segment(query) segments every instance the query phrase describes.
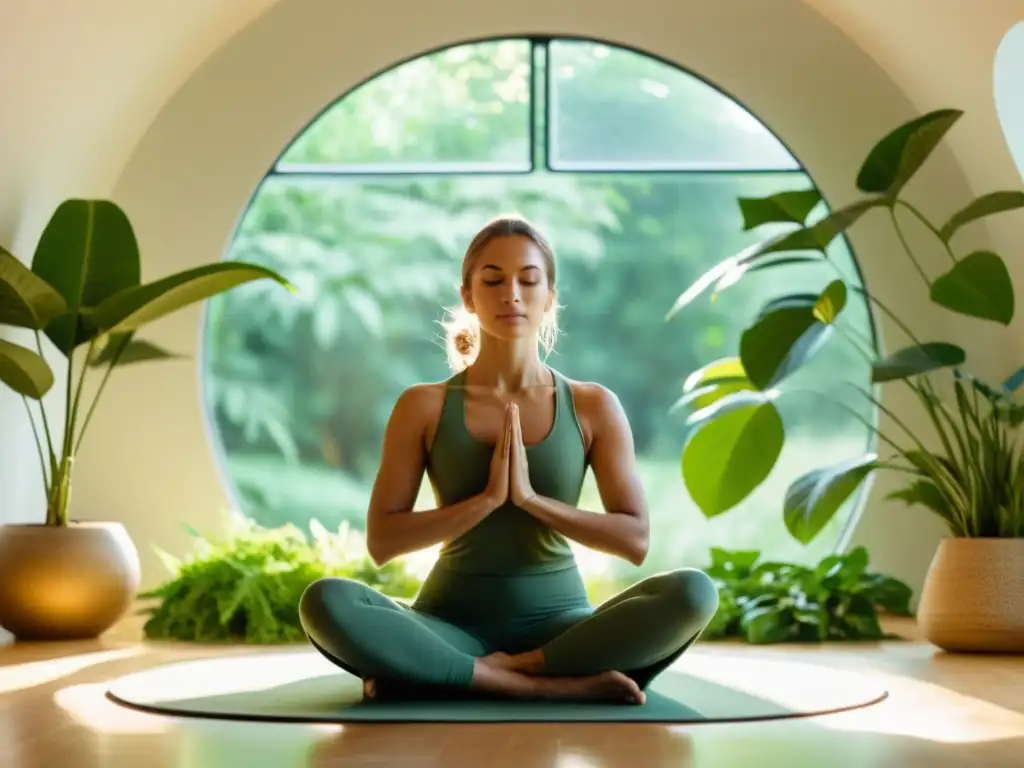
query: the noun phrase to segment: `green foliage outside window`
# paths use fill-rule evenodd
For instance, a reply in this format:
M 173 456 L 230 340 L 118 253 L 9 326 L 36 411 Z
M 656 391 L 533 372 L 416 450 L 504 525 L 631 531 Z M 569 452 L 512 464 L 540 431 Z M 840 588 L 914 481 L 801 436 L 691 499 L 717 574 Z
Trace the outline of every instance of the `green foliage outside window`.
M 463 250 L 479 226 L 498 213 L 515 210 L 546 228 L 558 253 L 562 336 L 549 363 L 571 378 L 600 381 L 618 394 L 630 419 L 653 526 L 651 554 L 641 569 L 579 549 L 584 574 L 612 591 L 657 570 L 702 564 L 710 547 L 762 551 L 772 557 L 812 565 L 835 549 L 856 510 L 856 499 L 807 547 L 792 540 L 776 512 L 788 485 L 813 462 L 840 462 L 868 448 L 874 409 L 853 396 L 843 403 L 802 402 L 786 412 L 787 445 L 770 478 L 725 521 L 706 519 L 686 493 L 678 455 L 687 433 L 686 414 L 670 412 L 689 373 L 735 349 L 756 308 L 778 293 L 813 289 L 829 273 L 822 265 L 797 264 L 743 285 L 688 313 L 685 323 L 665 323 L 665 313 L 680 291 L 723 256 L 751 243 L 735 199 L 806 187 L 810 181 L 782 144 L 736 103 L 693 76 L 640 54 L 585 41 L 557 41 L 533 51 L 527 41 L 511 40 L 464 45 L 402 64 L 343 97 L 300 134 L 253 196 L 227 255 L 278 270 L 300 289 L 285 300 L 258 283 L 211 301 L 205 334 L 205 396 L 225 475 L 244 513 L 266 527 L 292 523 L 304 531 L 314 517 L 333 530 L 343 521 L 362 531 L 385 422 L 400 391 L 413 383 L 450 376 L 441 342 L 443 309 L 458 302 L 457 283 Z M 869 383 L 854 351 L 835 346 L 799 374 L 810 378 L 826 368 Z M 860 336 L 873 336 L 865 304 L 852 297 L 843 318 Z M 857 272 L 843 239 L 835 241 L 829 255 L 851 275 Z M 593 476 L 587 476 L 581 507 L 601 509 Z M 425 481 L 415 508 L 434 506 Z

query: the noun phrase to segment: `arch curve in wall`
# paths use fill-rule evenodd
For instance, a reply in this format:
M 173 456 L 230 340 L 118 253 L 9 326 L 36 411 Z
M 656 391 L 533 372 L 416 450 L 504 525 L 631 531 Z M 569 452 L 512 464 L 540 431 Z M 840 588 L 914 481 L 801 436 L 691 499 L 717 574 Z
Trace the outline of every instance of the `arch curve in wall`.
M 559 253 L 561 324 L 565 332 L 551 363 L 573 379 L 599 381 L 616 392 L 630 420 L 652 519 L 652 553 L 640 570 L 577 546 L 585 577 L 610 580 L 614 592 L 641 575 L 708 563 L 710 547 L 761 551 L 766 559 L 816 562 L 842 544 L 861 507 L 856 496 L 810 545 L 799 545 L 786 531 L 780 508 L 788 486 L 811 468 L 851 460 L 873 447 L 874 406 L 798 397 L 783 407 L 788 443 L 768 482 L 729 513 L 708 521 L 693 503 L 680 479 L 679 456 L 687 430 L 684 417 L 669 414 L 689 373 L 735 352 L 758 307 L 783 294 L 820 291 L 838 272 L 859 283 L 857 266 L 844 240 L 833 243 L 829 263 L 794 264 L 735 286 L 712 302 L 698 302 L 668 325 L 663 317 L 678 295 L 703 272 L 767 232 L 744 233 L 737 199 L 814 185 L 785 144 L 743 107 L 702 78 L 639 51 L 576 36 L 489 38 L 465 42 L 405 60 L 355 87 L 323 111 L 286 147 L 258 188 L 235 233 L 228 258 L 252 261 L 284 273 L 307 294 L 298 300 L 269 284 L 242 288 L 211 302 L 204 344 L 206 406 L 226 482 L 244 512 L 266 525 L 321 523 L 334 530 L 342 522 L 361 532 L 391 407 L 404 387 L 449 376 L 436 336 L 443 308 L 459 302 L 455 287 L 463 249 L 483 222 L 502 211 L 519 211 L 542 225 Z M 837 340 L 787 383 L 800 388 L 831 374 L 868 388 L 868 371 L 856 349 Z M 860 294 L 852 294 L 841 321 L 860 339 L 875 336 L 871 314 Z M 581 508 L 602 508 L 594 477 L 587 477 Z M 436 505 L 424 479 L 417 508 Z
M 730 93 L 787 141 L 832 205 L 841 205 L 853 194 L 851 179 L 866 150 L 885 129 L 915 113 L 903 94 L 860 48 L 800 0 L 761 4 L 731 0 L 666 6 L 657 0 L 636 0 L 625 18 L 618 3 L 528 0 L 496 7 L 443 0 L 427 9 L 408 0 L 392 0 L 387 8 L 408 22 L 397 29 L 375 10 L 353 12 L 327 0 L 284 0 L 219 49 L 165 106 L 139 144 L 112 193 L 133 218 L 144 253 L 146 275 L 156 275 L 221 258 L 229 248 L 245 203 L 261 186 L 267 168 L 314 114 L 351 87 L 416 51 L 434 50 L 459 41 L 519 35 L 524 29 L 546 36 L 572 35 L 613 41 L 687 67 Z M 149 331 L 154 342 L 192 356 L 182 363 L 137 370 L 110 381 L 111 398 L 122 406 L 96 415 L 92 427 L 93 453 L 82 457 L 76 493 L 83 506 L 123 520 L 135 537 L 179 554 L 191 545 L 181 523 L 216 532 L 232 502 L 210 457 L 199 364 L 204 313 L 196 308 L 168 318 Z M 912 516 L 888 508 L 880 500 L 886 489 L 881 481 L 874 486 L 853 540 L 871 544 L 874 565 L 915 584 L 923 574 L 934 548 Z M 901 300 L 910 312 L 919 308 L 900 295 L 901 282 L 911 272 L 887 262 L 888 230 L 863 226 L 851 238 L 867 283 L 884 299 Z M 955 173 L 928 194 L 962 199 L 963 180 Z M 151 584 L 163 575 L 158 559 L 142 546 L 144 581 Z M 147 414 L 145 434 L 134 429 L 141 409 Z M 742 50 L 757 58 L 756 68 L 734 53 Z M 870 105 L 870 109 L 848 110 L 851 104 Z M 843 89 L 826 87 L 838 77 Z M 883 321 L 879 332 L 884 340 L 889 330 Z

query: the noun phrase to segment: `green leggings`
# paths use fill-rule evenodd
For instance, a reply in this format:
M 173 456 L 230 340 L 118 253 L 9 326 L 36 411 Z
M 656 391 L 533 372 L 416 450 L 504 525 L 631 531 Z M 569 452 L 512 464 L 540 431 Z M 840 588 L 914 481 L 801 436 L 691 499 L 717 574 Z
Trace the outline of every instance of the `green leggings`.
M 311 643 L 334 663 L 358 677 L 402 682 L 430 687 L 470 687 L 476 658 L 498 651 L 514 654 L 542 648 L 547 675 L 584 675 L 615 669 L 631 676 L 643 689 L 695 641 L 718 609 L 718 592 L 712 580 L 700 570 L 683 569 L 647 577 L 593 609 L 576 566 L 553 572 L 519 576 L 486 576 L 453 572 L 438 563 L 411 606 L 403 605 L 352 579 L 324 578 L 308 586 L 299 605 L 300 620 Z

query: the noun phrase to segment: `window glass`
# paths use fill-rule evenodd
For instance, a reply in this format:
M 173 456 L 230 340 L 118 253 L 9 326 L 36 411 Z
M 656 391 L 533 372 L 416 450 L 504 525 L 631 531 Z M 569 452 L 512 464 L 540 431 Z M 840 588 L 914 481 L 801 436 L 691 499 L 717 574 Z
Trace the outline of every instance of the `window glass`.
M 708 548 L 759 549 L 769 558 L 811 563 L 832 551 L 860 508 L 859 494 L 810 546 L 797 545 L 782 524 L 785 487 L 808 469 L 860 455 L 869 443 L 870 433 L 856 415 L 873 422 L 873 409 L 851 387 L 832 392 L 820 374 L 870 387 L 867 367 L 838 336 L 792 382 L 822 393 L 791 398 L 782 405 L 788 444 L 771 477 L 756 494 L 728 514 L 707 521 L 689 498 L 679 470 L 686 414 L 669 414 L 688 373 L 718 358 L 736 354 L 740 334 L 764 303 L 782 293 L 819 290 L 838 270 L 855 281 L 857 264 L 841 239 L 834 244 L 829 265 L 795 264 L 734 285 L 714 300 L 699 300 L 669 322 L 663 318 L 677 296 L 702 272 L 764 234 L 744 232 L 737 199 L 810 185 L 803 172 L 758 170 L 779 149 L 758 131 L 746 146 L 739 140 L 706 143 L 720 158 L 749 159 L 751 168 L 735 172 L 648 171 L 637 150 L 620 150 L 618 172 L 440 173 L 272 173 L 262 184 L 242 218 L 227 257 L 263 264 L 287 275 L 301 290 L 296 297 L 267 282 L 249 284 L 210 300 L 205 339 L 205 396 L 222 465 L 243 512 L 268 526 L 317 520 L 334 530 L 343 520 L 362 531 L 386 423 L 399 392 L 414 383 L 448 378 L 440 321 L 457 301 L 462 253 L 481 224 L 500 212 L 518 212 L 545 228 L 558 254 L 562 334 L 549 363 L 570 378 L 600 382 L 617 394 L 629 418 L 652 521 L 651 553 L 642 568 L 575 546 L 596 598 L 651 572 L 708 563 Z M 454 165 L 484 156 L 480 148 L 509 147 L 517 134 L 510 121 L 465 119 L 490 87 L 481 73 L 475 86 L 446 97 L 454 115 L 439 116 L 443 129 L 415 110 L 394 112 L 390 133 L 409 158 L 441 157 Z M 391 73 L 376 78 L 328 110 L 285 154 L 336 159 L 347 135 L 371 136 L 389 92 Z M 634 53 L 610 50 L 605 58 L 626 61 L 639 73 L 687 83 L 693 124 L 714 125 L 726 99 L 692 77 Z M 459 82 L 467 60 L 480 73 L 508 71 L 487 61 L 527 50 L 526 43 L 480 43 L 471 53 L 427 56 L 438 83 Z M 848 332 L 873 343 L 870 314 L 859 294 L 852 293 L 841 321 Z M 593 103 L 629 105 L 620 80 L 594 77 Z M 579 157 L 596 157 L 602 128 L 614 129 L 615 121 L 595 118 L 586 143 L 577 129 Z M 348 146 L 347 162 L 360 168 L 385 157 L 376 142 Z M 593 58 L 600 45 L 553 42 L 551 64 L 558 67 L 554 51 Z M 581 508 L 602 510 L 594 476 L 588 473 Z M 687 122 L 669 112 L 652 112 L 639 121 L 651 132 L 659 121 Z M 434 507 L 429 483 L 424 479 L 416 508 Z M 428 568 L 433 552 L 408 558 L 413 567 Z M 325 129 L 336 113 L 347 117 Z
M 549 155 L 551 168 L 562 170 L 710 170 L 799 169 L 798 163 L 775 136 L 742 106 L 696 77 L 656 59 L 635 52 L 588 41 L 565 40 L 552 42 L 549 48 Z
M 342 170 L 376 173 L 476 171 L 527 171 L 530 166 L 530 42 L 522 40 L 482 42 L 443 50 L 406 62 L 364 83 L 325 111 L 300 135 L 281 157 L 279 169 L 319 171 Z

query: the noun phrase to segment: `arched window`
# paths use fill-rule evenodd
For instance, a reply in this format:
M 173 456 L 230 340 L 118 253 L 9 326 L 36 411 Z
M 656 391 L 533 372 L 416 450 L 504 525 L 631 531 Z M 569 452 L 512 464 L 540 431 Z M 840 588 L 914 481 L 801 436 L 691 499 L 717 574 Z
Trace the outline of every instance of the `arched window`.
M 783 525 L 781 506 L 786 486 L 807 469 L 861 454 L 870 437 L 864 425 L 842 408 L 808 398 L 784 414 L 791 437 L 769 481 L 737 510 L 707 521 L 688 497 L 679 469 L 685 417 L 668 414 L 688 373 L 736 349 L 739 335 L 762 303 L 788 289 L 818 291 L 828 274 L 805 264 L 765 273 L 666 323 L 665 315 L 680 292 L 710 265 L 739 250 L 756 236 L 743 230 L 737 198 L 808 186 L 807 176 L 789 150 L 747 110 L 700 78 L 652 57 L 598 42 L 574 39 L 498 39 L 459 45 L 409 60 L 367 81 L 327 108 L 286 148 L 256 192 L 237 229 L 229 256 L 265 264 L 288 275 L 302 290 L 297 298 L 253 284 L 212 301 L 206 329 L 206 399 L 225 473 L 242 510 L 266 526 L 317 519 L 333 530 L 343 519 L 362 529 L 387 417 L 400 391 L 412 383 L 450 376 L 441 342 L 443 308 L 458 302 L 459 264 L 473 232 L 498 212 L 517 211 L 545 227 L 559 255 L 563 334 L 550 363 L 571 378 L 600 381 L 618 394 L 631 422 L 653 523 L 652 552 L 641 570 L 592 553 L 581 558 L 583 569 L 623 582 L 665 568 L 707 563 L 709 546 L 761 550 L 767 557 L 805 562 L 821 558 L 838 544 L 860 505 L 854 500 L 808 548 L 794 542 Z M 837 343 L 798 374 L 806 379 L 839 366 L 847 380 L 867 376 L 854 352 Z M 847 308 L 847 317 L 869 338 L 874 331 L 864 303 Z M 858 272 L 841 238 L 830 253 L 848 275 Z M 581 507 L 601 509 L 593 476 L 589 476 Z M 854 394 L 847 403 L 872 420 L 873 413 Z M 426 481 L 417 507 L 434 506 Z

